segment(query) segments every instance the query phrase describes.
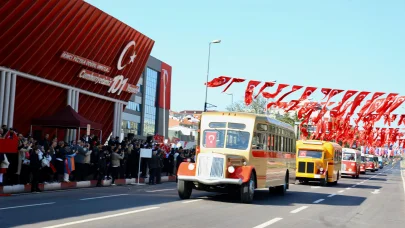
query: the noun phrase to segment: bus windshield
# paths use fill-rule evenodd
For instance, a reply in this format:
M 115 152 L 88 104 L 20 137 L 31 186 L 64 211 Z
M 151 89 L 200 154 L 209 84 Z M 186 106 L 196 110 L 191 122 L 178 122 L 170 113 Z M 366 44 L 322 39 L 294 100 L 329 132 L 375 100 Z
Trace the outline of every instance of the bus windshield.
M 373 158 L 371 157 L 366 157 L 366 161 L 369 162 L 373 162 Z
M 246 131 L 237 130 L 215 129 L 206 129 L 203 134 L 203 146 L 206 148 L 225 148 L 232 149 L 245 150 L 249 148 L 249 143 L 250 133 Z M 226 140 L 226 146 L 225 143 L 225 138 Z
M 319 159 L 322 158 L 322 153 L 323 155 L 322 151 L 312 150 L 299 150 L 299 157 L 304 158 L 315 158 Z
M 363 156 L 361 156 L 361 160 L 362 162 L 366 162 L 366 158 Z
M 343 160 L 346 161 L 355 161 L 355 154 L 351 153 L 343 153 Z

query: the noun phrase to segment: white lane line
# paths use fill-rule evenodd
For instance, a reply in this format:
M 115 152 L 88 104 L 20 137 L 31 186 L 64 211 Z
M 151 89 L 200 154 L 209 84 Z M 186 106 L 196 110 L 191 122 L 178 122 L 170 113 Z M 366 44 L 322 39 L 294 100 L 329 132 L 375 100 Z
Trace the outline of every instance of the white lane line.
M 16 206 L 10 207 L 0 208 L 0 210 L 5 210 L 9 209 L 22 208 L 27 207 L 40 206 L 44 205 L 55 204 L 55 202 L 50 202 L 48 203 L 34 204 L 26 205 Z
M 342 193 L 346 190 L 341 190 L 339 191 L 338 192 L 338 193 Z
M 321 186 L 311 186 L 312 190 L 313 189 L 323 188 Z
M 283 219 L 284 218 L 275 218 L 271 220 L 269 220 L 269 221 L 254 227 L 255 228 L 264 228 L 269 226 Z
M 188 204 L 186 203 L 191 203 L 203 200 L 201 199 L 197 199 L 193 200 L 188 200 L 181 203 Z
M 147 208 L 143 209 L 130 211 L 121 213 L 104 216 L 87 219 L 76 221 L 72 222 L 64 223 L 57 225 L 49 226 L 43 228 L 55 228 L 68 226 L 85 223 L 99 220 L 108 219 L 110 218 L 122 216 L 132 214 L 148 211 L 152 210 L 159 209 L 159 207 L 150 207 L 152 208 Z
M 115 197 L 128 195 L 130 194 L 118 194 L 116 195 L 101 196 L 99 197 L 85 198 L 79 200 L 83 201 L 97 199 L 106 198 Z
M 325 200 L 324 199 L 320 199 L 315 201 L 312 203 L 317 204 L 321 202 Z
M 145 191 L 149 193 L 157 192 L 168 191 L 177 190 L 173 188 L 174 189 L 161 189 L 157 190 Z
M 332 194 L 327 197 L 330 198 L 336 196 L 336 194 Z
M 345 189 L 349 190 L 352 188 L 349 187 Z
M 290 213 L 294 214 L 299 212 L 308 208 L 308 206 L 303 206 L 301 207 L 296 209 L 290 212 Z

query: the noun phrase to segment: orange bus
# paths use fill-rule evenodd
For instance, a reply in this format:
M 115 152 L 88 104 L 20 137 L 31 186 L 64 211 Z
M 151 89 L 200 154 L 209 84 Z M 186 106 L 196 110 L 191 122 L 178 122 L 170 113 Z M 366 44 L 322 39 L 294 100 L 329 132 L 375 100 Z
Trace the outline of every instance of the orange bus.
M 248 113 L 222 112 L 206 112 L 201 115 L 200 143 L 196 163 L 182 162 L 178 171 L 178 192 L 181 199 L 189 199 L 193 189 L 208 191 L 226 192 L 236 194 L 244 204 L 252 202 L 256 188 L 266 188 L 283 195 L 289 187 L 290 179 L 295 180 L 295 136 L 293 126 L 268 117 L 264 115 L 259 115 Z

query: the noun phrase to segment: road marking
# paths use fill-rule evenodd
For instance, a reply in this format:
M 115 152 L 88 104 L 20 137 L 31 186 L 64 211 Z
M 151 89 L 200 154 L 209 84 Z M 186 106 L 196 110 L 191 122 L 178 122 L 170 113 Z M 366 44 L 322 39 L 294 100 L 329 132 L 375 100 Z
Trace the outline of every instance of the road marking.
M 98 197 L 86 198 L 80 199 L 81 201 L 90 200 L 97 199 L 106 198 L 115 197 L 128 195 L 130 194 L 117 194 L 119 195 L 114 195 L 102 196 Z
M 349 190 L 352 188 L 349 187 L 345 189 Z
M 328 196 L 330 198 L 336 196 L 336 194 L 332 194 Z
M 296 213 L 297 213 L 308 208 L 308 206 L 303 206 L 301 207 L 296 209 L 290 212 L 291 213 L 295 214 Z
M 0 208 L 0 210 L 5 210 L 10 209 L 21 208 L 28 207 L 39 206 L 53 204 L 56 202 L 50 202 L 48 203 L 34 204 L 26 205 L 16 206 L 10 207 Z
M 193 200 L 188 200 L 181 203 L 191 203 L 203 200 L 201 199 L 197 199 Z
M 381 191 L 377 189 L 372 192 L 370 193 L 375 194 L 379 194 L 380 192 Z
M 342 193 L 346 190 L 341 190 L 339 191 L 338 192 L 338 193 Z
M 271 220 L 269 220 L 269 221 L 254 227 L 255 228 L 264 228 L 269 226 L 283 219 L 284 218 L 275 218 Z
M 108 219 L 110 218 L 122 216 L 132 214 L 148 211 L 156 209 L 159 209 L 159 207 L 150 207 L 152 208 L 148 208 L 137 210 L 131 211 L 115 214 L 104 216 L 93 218 L 87 219 L 71 222 L 61 224 L 57 225 L 49 226 L 43 228 L 55 228 L 68 226 L 85 223 L 99 220 Z
M 177 190 L 173 188 L 174 189 L 161 189 L 157 190 L 145 191 L 149 193 L 156 192 L 168 191 Z
M 321 202 L 325 200 L 324 199 L 320 199 L 315 201 L 312 203 L 317 204 Z
M 315 189 L 319 188 L 323 188 L 319 186 L 311 186 L 311 188 Z

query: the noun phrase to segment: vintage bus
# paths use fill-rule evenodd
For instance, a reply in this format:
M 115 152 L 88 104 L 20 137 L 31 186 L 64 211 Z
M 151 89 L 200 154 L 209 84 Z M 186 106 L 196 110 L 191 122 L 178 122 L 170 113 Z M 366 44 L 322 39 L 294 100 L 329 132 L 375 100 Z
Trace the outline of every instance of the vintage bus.
M 361 152 L 358 150 L 347 148 L 343 148 L 343 152 L 341 172 L 342 175 L 348 175 L 353 177 L 354 178 L 359 178 L 360 174 L 361 158 Z
M 207 112 L 202 114 L 201 119 L 199 152 L 195 163 L 185 162 L 181 163 L 178 172 L 178 192 L 181 199 L 189 199 L 193 189 L 208 191 L 226 192 L 238 195 L 243 203 L 249 203 L 253 200 L 255 189 L 260 188 L 265 188 L 283 195 L 289 187 L 290 179 L 295 180 L 295 145 L 296 141 L 293 127 L 286 123 L 261 115 L 247 113 L 225 112 Z
M 370 170 L 371 172 L 375 172 L 377 167 L 377 171 L 378 169 L 374 160 L 374 155 L 368 154 L 365 155 L 366 159 L 366 170 Z
M 361 155 L 360 171 L 361 174 L 366 174 L 367 169 L 366 168 L 366 159 L 364 155 Z
M 297 141 L 296 148 L 297 152 L 296 165 L 296 181 L 299 181 L 301 183 L 307 183 L 310 181 L 317 181 L 321 183 L 321 185 L 325 185 L 328 183 L 332 183 L 337 184 L 341 174 L 342 147 L 336 143 L 323 141 L 313 140 L 309 140 L 305 141 L 299 140 L 301 141 Z

